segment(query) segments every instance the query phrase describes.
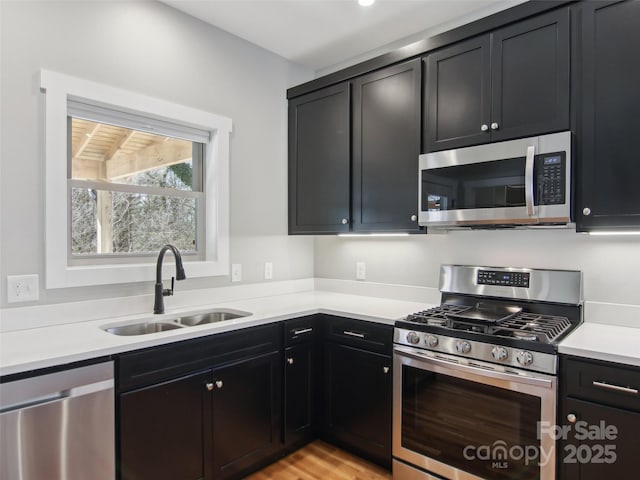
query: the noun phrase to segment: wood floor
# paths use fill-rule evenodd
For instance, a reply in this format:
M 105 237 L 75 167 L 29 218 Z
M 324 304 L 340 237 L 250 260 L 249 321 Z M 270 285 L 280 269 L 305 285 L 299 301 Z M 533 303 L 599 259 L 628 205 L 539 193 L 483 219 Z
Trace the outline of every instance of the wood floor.
M 391 480 L 391 473 L 383 468 L 352 455 L 322 441 L 316 440 L 279 461 L 248 477 L 244 480 L 387 480 Z

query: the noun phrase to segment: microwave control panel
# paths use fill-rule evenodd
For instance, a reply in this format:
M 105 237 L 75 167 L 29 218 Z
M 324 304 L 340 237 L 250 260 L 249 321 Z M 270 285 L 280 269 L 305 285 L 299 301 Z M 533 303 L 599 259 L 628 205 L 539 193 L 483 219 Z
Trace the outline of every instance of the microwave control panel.
M 566 156 L 565 152 L 536 155 L 534 164 L 535 178 L 535 183 L 534 188 L 536 205 L 554 205 L 566 203 Z

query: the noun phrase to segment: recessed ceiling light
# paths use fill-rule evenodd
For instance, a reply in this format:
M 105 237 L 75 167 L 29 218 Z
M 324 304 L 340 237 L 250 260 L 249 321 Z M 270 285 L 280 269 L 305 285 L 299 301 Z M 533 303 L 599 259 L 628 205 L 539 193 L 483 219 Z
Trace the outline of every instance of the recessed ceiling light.
M 375 1 L 376 0 L 358 0 L 359 5 L 362 6 L 368 6 L 372 5 Z

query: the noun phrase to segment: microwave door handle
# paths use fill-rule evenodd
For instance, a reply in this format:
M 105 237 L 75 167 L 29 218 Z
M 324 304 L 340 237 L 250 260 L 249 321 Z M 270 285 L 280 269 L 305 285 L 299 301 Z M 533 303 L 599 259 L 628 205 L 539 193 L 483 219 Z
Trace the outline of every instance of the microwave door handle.
M 534 184 L 533 186 L 534 173 L 535 146 L 528 146 L 527 151 L 525 165 L 525 199 L 527 214 L 530 218 L 535 215 L 534 207 Z

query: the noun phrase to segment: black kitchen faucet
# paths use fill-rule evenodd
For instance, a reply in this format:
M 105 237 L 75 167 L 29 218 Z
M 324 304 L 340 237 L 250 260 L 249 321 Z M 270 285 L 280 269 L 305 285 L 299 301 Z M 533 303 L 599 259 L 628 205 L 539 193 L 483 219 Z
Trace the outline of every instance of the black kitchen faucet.
M 184 280 L 186 277 L 184 270 L 180 253 L 178 249 L 172 245 L 168 244 L 161 248 L 158 256 L 157 263 L 154 308 L 154 314 L 160 314 L 164 313 L 164 305 L 163 296 L 168 296 L 173 295 L 174 284 L 174 280 Z M 167 250 L 171 250 L 175 258 L 176 272 L 176 276 L 171 278 L 171 289 L 164 289 L 162 282 L 162 265 L 164 256 Z

